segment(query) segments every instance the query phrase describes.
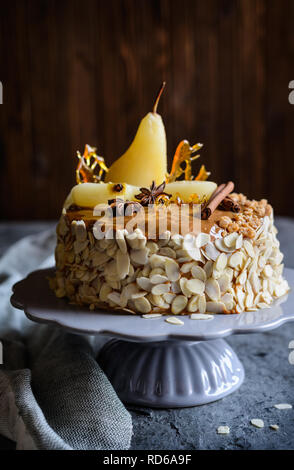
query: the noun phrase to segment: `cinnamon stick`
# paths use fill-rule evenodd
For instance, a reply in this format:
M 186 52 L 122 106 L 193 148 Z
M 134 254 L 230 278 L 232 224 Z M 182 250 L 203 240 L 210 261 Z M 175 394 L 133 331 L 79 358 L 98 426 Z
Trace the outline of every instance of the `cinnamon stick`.
M 239 204 L 228 196 L 226 197 L 225 197 L 223 201 L 220 203 L 219 208 L 226 211 L 230 211 L 236 213 L 240 212 L 241 208 Z
M 230 181 L 231 182 L 225 183 L 227 184 L 222 184 L 218 187 L 216 189 L 211 196 L 208 202 L 204 207 L 201 212 L 201 217 L 203 220 L 207 220 L 223 200 L 233 191 L 234 187 L 234 183 Z

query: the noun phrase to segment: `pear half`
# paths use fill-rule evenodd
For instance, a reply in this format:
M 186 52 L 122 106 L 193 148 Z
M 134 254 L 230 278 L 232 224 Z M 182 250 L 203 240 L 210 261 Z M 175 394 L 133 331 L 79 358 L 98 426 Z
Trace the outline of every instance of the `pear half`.
M 157 95 L 152 112 L 148 113 L 141 121 L 134 139 L 127 151 L 117 160 L 113 164 L 106 175 L 105 182 L 122 183 L 126 183 L 138 186 L 149 187 L 154 179 L 157 185 L 165 181 L 167 170 L 167 150 L 165 128 L 161 117 L 157 112 L 158 104 L 166 83 L 163 82 Z
M 162 119 L 160 115 L 151 111 L 141 121 L 134 139 L 127 151 L 117 160 L 113 164 L 106 175 L 105 182 L 122 183 L 120 182 L 131 184 L 137 186 L 142 186 L 149 187 L 154 179 L 159 186 L 165 179 L 167 171 L 167 159 L 166 136 Z
M 67 209 L 73 204 L 82 207 L 94 208 L 97 204 L 106 203 L 110 200 L 118 197 L 123 199 L 136 201 L 135 195 L 140 194 L 140 187 L 132 185 L 126 184 L 100 183 L 83 183 L 73 187 L 63 206 Z M 180 181 L 167 184 L 164 191 L 168 193 L 174 197 L 178 196 L 185 202 L 189 202 L 192 194 L 197 194 L 200 200 L 204 199 L 208 199 L 217 186 L 216 183 L 208 181 Z
M 179 196 L 183 202 L 193 202 L 192 196 L 197 195 L 199 202 L 203 202 L 209 199 L 214 190 L 217 188 L 217 183 L 210 181 L 188 181 L 185 180 L 181 181 L 177 181 L 169 183 L 165 186 L 165 192 L 172 194 L 173 197 Z
M 87 183 L 79 184 L 73 187 L 64 204 L 65 209 L 69 208 L 73 204 L 82 207 L 94 208 L 98 204 L 107 204 L 110 199 L 121 198 L 127 200 L 135 200 L 135 195 L 140 193 L 140 188 L 132 185 L 122 184 L 100 183 Z

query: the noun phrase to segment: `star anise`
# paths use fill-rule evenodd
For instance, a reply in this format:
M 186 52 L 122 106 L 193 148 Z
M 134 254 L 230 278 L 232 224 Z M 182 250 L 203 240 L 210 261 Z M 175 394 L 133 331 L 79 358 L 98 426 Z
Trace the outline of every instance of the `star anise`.
M 154 204 L 159 195 L 160 196 L 165 195 L 170 199 L 171 195 L 164 192 L 164 190 L 166 183 L 164 182 L 158 186 L 156 186 L 155 181 L 153 181 L 150 187 L 150 189 L 142 187 L 140 189 L 141 193 L 135 196 L 136 199 L 140 200 L 140 204 L 143 206 L 147 206 L 150 204 Z
M 140 210 L 141 206 L 138 202 L 134 201 L 125 200 L 121 198 L 117 198 L 115 199 L 107 200 L 113 215 L 116 216 L 132 215 L 135 212 L 133 211 L 137 212 Z

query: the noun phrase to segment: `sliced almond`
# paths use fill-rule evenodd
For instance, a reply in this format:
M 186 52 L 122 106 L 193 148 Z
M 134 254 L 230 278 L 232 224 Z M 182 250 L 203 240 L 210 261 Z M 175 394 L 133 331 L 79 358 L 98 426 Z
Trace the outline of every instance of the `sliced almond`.
M 158 245 L 162 247 L 166 245 L 169 241 L 171 237 L 171 232 L 169 230 L 165 230 L 167 231 L 160 233 L 158 243 Z
M 198 308 L 200 313 L 204 314 L 206 311 L 206 299 L 205 294 L 203 294 L 199 296 L 198 303 Z
M 213 269 L 213 261 L 210 260 L 206 262 L 203 268 L 206 274 L 207 279 L 211 277 Z
M 227 256 L 223 253 L 221 253 L 218 257 L 215 262 L 215 268 L 220 272 L 222 272 L 225 268 L 227 264 Z
M 121 297 L 119 293 L 112 291 L 114 292 L 109 293 L 107 297 L 107 299 L 112 301 L 114 303 L 118 305 L 120 305 L 121 301 Z
M 279 404 L 275 404 L 274 407 L 280 410 L 291 409 L 292 409 L 292 405 L 290 404 L 285 403 L 281 403 Z
M 176 296 L 176 294 L 172 293 L 164 293 L 162 296 L 165 302 L 169 304 L 171 304 L 174 299 Z
M 188 279 L 185 285 L 186 289 L 192 294 L 203 294 L 205 286 L 205 283 L 202 281 L 198 279 L 190 279 L 189 281 Z
M 269 278 L 273 276 L 273 270 L 271 266 L 270 265 L 266 265 L 263 270 L 263 274 L 267 277 Z
M 222 274 L 217 280 L 218 283 L 220 288 L 221 293 L 223 293 L 227 291 L 230 285 L 230 279 L 228 275 L 228 274 L 224 273 L 226 274 Z
M 230 433 L 230 430 L 229 426 L 219 426 L 217 429 L 217 433 L 220 434 L 225 435 Z
M 243 241 L 243 235 L 241 234 L 237 237 L 236 241 L 235 246 L 236 249 L 240 249 L 242 247 Z
M 130 266 L 130 259 L 128 253 L 120 250 L 118 250 L 116 254 L 116 266 L 117 274 L 119 279 L 124 279 L 128 274 Z
M 236 289 L 236 295 L 237 301 L 239 305 L 242 310 L 243 311 L 245 307 L 245 293 L 242 288 L 243 287 L 237 286 Z
M 253 300 L 254 298 L 252 290 L 251 292 L 247 293 L 246 296 L 245 301 L 245 305 L 246 309 L 251 308 L 253 305 Z
M 127 246 L 124 235 L 124 231 L 119 229 L 117 230 L 116 231 L 116 241 L 119 248 L 123 253 L 126 253 L 127 251 Z
M 162 247 L 159 252 L 159 255 L 162 255 L 171 258 L 175 259 L 176 257 L 176 251 L 169 247 Z
M 75 254 L 77 255 L 83 251 L 87 247 L 89 243 L 87 239 L 83 241 L 78 241 L 78 240 L 73 243 L 73 246 Z
M 236 268 L 241 266 L 242 262 L 242 256 L 241 252 L 235 252 L 229 257 L 228 261 L 228 265 L 233 268 Z
M 112 289 L 107 283 L 103 283 L 105 284 L 102 284 L 99 294 L 99 298 L 102 302 L 106 302 L 109 294 L 112 292 Z
M 158 313 L 152 313 L 148 314 L 143 314 L 141 317 L 145 319 L 153 319 L 162 317 L 162 314 Z
M 205 245 L 210 241 L 210 235 L 206 233 L 199 233 L 196 238 L 196 247 L 200 248 Z
M 247 271 L 245 270 L 243 270 L 239 276 L 238 276 L 236 281 L 237 281 L 238 284 L 243 285 L 246 283 L 247 277 Z
M 135 230 L 134 232 L 126 234 L 125 238 L 127 241 L 127 242 L 131 249 L 139 249 L 138 233 Z
M 228 311 L 232 310 L 234 306 L 233 295 L 229 293 L 225 293 L 221 298 L 221 302 L 223 302 L 225 306 Z
M 220 289 L 218 282 L 214 279 L 211 278 L 207 280 L 205 284 L 205 292 L 210 299 L 214 301 L 220 300 L 219 299 L 221 294 Z
M 192 246 L 186 250 L 190 258 L 196 261 L 201 261 L 201 253 L 198 247 L 194 246 Z
M 178 263 L 174 260 L 170 258 L 166 258 L 165 261 L 165 268 L 166 274 L 169 280 L 173 282 L 177 281 L 180 277 L 180 271 Z
M 188 312 L 196 312 L 198 309 L 198 296 L 196 295 L 190 298 L 188 302 L 187 309 Z
M 222 238 L 218 238 L 220 239 L 216 239 L 214 243 L 216 248 L 220 251 L 222 252 L 229 253 L 233 252 L 236 249 L 233 247 L 227 247 L 224 242 L 224 239 Z
M 150 264 L 152 268 L 165 268 L 165 265 L 166 257 L 155 254 L 153 254 L 150 258 Z
M 261 285 L 260 280 L 256 272 L 253 272 L 250 279 L 251 285 L 253 290 L 255 294 L 258 294 L 261 288 Z
M 279 425 L 275 424 L 273 424 L 269 426 L 271 429 L 278 431 L 279 429 Z
M 184 322 L 176 317 L 169 317 L 165 319 L 166 322 L 174 325 L 184 325 Z
M 205 249 L 202 250 L 202 253 L 210 260 L 211 260 L 215 261 L 220 254 L 220 251 L 216 249 L 213 243 L 210 242 L 206 244 Z
M 133 294 L 137 293 L 139 290 L 137 285 L 133 282 L 123 287 L 121 293 L 121 304 L 122 306 L 126 306 L 128 302 L 131 298 Z
M 215 317 L 213 315 L 198 313 L 194 313 L 190 315 L 190 319 L 193 320 L 211 320 Z
M 136 310 L 142 313 L 147 313 L 151 311 L 151 305 L 147 298 L 146 297 L 142 297 L 140 298 L 134 299 L 134 304 L 136 308 Z
M 158 267 L 151 269 L 151 271 L 149 273 L 149 278 L 154 275 L 159 274 L 165 276 L 165 274 L 166 274 L 164 269 L 159 267 Z
M 184 295 L 189 298 L 191 297 L 191 291 L 186 288 L 187 278 L 182 277 L 179 281 L 180 287 L 181 290 Z
M 164 284 L 157 284 L 153 286 L 151 290 L 152 294 L 156 295 L 160 295 L 166 293 L 168 293 L 170 289 L 170 283 L 166 283 Z
M 244 240 L 243 246 L 247 253 L 251 258 L 254 258 L 255 256 L 255 252 L 253 246 L 251 242 L 247 240 Z
M 176 294 L 181 293 L 181 289 L 179 281 L 174 281 L 176 282 L 171 282 L 171 292 Z
M 168 279 L 166 276 L 159 274 L 155 274 L 149 277 L 150 281 L 153 284 L 157 284 L 164 283 L 169 280 Z
M 155 306 L 155 307 L 164 308 L 166 303 L 161 295 L 148 294 L 147 298 L 151 303 L 151 304 Z
M 137 250 L 133 250 L 133 248 L 130 253 L 130 257 L 133 262 L 139 265 L 144 265 L 147 263 L 148 259 L 149 250 L 145 247 Z
M 264 428 L 264 421 L 261 419 L 251 419 L 250 423 L 254 426 L 258 428 Z
M 183 236 L 179 234 L 175 234 L 173 235 L 172 235 L 171 239 L 174 245 L 174 246 L 181 247 L 183 242 Z
M 195 264 L 194 264 L 191 269 L 191 273 L 194 278 L 197 279 L 201 280 L 201 281 L 205 282 L 207 278 L 205 270 L 199 266 Z
M 158 245 L 155 242 L 151 241 L 147 241 L 147 244 L 146 245 L 149 250 L 151 255 L 157 253 L 159 249 Z
M 223 238 L 224 244 L 229 248 L 235 248 L 237 237 L 238 239 L 238 233 L 234 232 L 231 233 Z
M 180 269 L 180 270 L 182 273 L 186 273 L 190 272 L 192 268 L 195 264 L 195 262 L 193 261 L 189 262 L 187 262 L 183 264 L 182 265 Z
M 145 290 L 149 292 L 151 291 L 153 285 L 152 284 L 149 279 L 149 278 L 142 276 L 137 278 L 136 277 L 136 282 L 140 288 L 141 287 L 144 291 Z
M 131 295 L 131 299 L 134 299 L 132 300 L 144 297 L 148 294 L 146 291 L 142 291 L 135 293 Z
M 181 312 L 186 308 L 188 301 L 187 297 L 183 295 L 177 295 L 174 299 L 171 305 L 171 310 L 173 314 L 177 314 Z

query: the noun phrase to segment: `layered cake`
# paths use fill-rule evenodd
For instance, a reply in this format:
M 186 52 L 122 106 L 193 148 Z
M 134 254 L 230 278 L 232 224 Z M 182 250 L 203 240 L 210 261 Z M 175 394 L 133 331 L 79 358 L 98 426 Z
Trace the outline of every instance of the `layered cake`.
M 268 307 L 276 299 L 286 294 L 289 289 L 287 281 L 283 277 L 283 256 L 279 248 L 272 208 L 265 199 L 255 201 L 235 192 L 233 182 L 219 185 L 207 180 L 209 174 L 203 165 L 195 179 L 192 175 L 192 161 L 199 157 L 200 143 L 192 146 L 186 141 L 182 141 L 177 148 L 170 173 L 167 172 L 166 140 L 164 126 L 156 109 L 162 88 L 152 111 L 141 122 L 134 140 L 128 150 L 108 169 L 103 158 L 97 155 L 96 149 L 86 146 L 84 154 L 78 154 L 77 182 L 66 199 L 57 229 L 56 264 L 56 276 L 49 281 L 57 297 L 65 297 L 73 304 L 88 305 L 91 310 L 114 310 L 136 314 L 160 313 L 164 314 L 215 313 L 239 313 Z

